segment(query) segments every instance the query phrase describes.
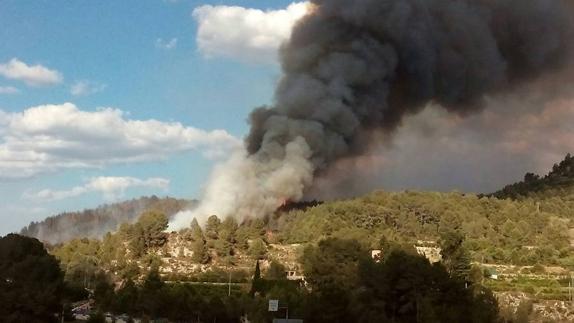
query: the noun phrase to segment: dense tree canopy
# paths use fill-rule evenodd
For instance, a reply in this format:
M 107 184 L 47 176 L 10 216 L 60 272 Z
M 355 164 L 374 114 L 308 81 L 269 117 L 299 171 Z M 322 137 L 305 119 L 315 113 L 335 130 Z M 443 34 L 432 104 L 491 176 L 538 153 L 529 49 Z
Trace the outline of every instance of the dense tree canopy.
M 383 257 L 377 260 L 371 258 L 357 241 L 331 238 L 320 242 L 317 246 L 306 249 L 303 257 L 306 279 L 311 291 L 307 314 L 310 322 L 473 322 L 496 322 L 498 318 L 496 300 L 487 290 L 466 288 L 464 281 L 450 275 L 441 263 L 432 264 L 424 257 L 395 245 L 388 249 Z
M 464 243 L 469 253 L 471 260 L 489 263 L 501 263 L 524 265 L 540 263 L 568 265 L 569 261 L 569 249 L 568 224 L 574 213 L 574 197 L 542 201 L 529 198 L 522 200 L 501 200 L 491 197 L 480 198 L 473 194 L 426 192 L 385 192 L 379 191 L 363 197 L 349 200 L 329 202 L 303 211 L 294 211 L 284 214 L 277 218 L 269 218 L 270 226 L 276 227 L 276 239 L 282 243 L 302 243 L 315 242 L 328 237 L 350 238 L 358 240 L 362 245 L 374 249 L 378 248 L 379 237 L 384 236 L 393 241 L 414 244 L 419 240 L 428 241 L 439 241 L 442 232 L 459 231 L 467 238 Z M 526 249 L 522 246 L 534 246 Z
M 356 297 L 360 300 L 353 311 L 359 317 L 358 322 L 379 322 L 387 320 L 393 322 L 496 322 L 498 318 L 496 300 L 490 292 L 479 288 L 475 289 L 466 288 L 464 282 L 458 279 L 453 279 L 440 263 L 430 264 L 426 258 L 400 250 L 394 249 L 380 262 L 369 260 L 361 263 L 359 277 L 359 291 Z
M 188 233 L 189 237 L 189 240 L 191 240 L 193 256 L 192 257 L 193 261 L 197 263 L 204 264 L 208 262 L 210 258 L 206 245 L 206 241 L 203 232 L 196 219 L 194 218 Z
M 138 255 L 142 255 L 151 248 L 160 247 L 167 242 L 167 235 L 164 231 L 168 228 L 168 220 L 165 214 L 157 212 L 147 212 L 142 214 L 138 221 L 132 226 L 131 226 L 127 232 L 130 240 L 131 251 Z
M 65 289 L 62 273 L 58 262 L 54 256 L 48 254 L 43 245 L 38 240 L 14 234 L 10 234 L 0 239 L 0 317 L 3 322 L 52 322 L 56 320 L 56 316 L 62 312 L 62 300 Z
M 439 245 L 441 249 L 442 262 L 451 276 L 464 281 L 469 281 L 469 274 L 471 267 L 470 260 L 470 256 L 463 245 L 464 239 L 464 235 L 457 231 L 447 231 L 442 234 L 439 241 Z

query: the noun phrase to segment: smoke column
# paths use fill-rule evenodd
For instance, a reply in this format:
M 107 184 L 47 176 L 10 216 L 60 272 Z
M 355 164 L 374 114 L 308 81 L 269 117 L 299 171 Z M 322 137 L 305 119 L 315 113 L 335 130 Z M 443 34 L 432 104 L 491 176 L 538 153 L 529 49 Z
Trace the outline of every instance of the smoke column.
M 336 161 L 365 153 L 375 138 L 388 138 L 406 115 L 417 113 L 430 103 L 439 105 L 450 112 L 464 115 L 484 109 L 487 96 L 510 93 L 526 83 L 563 68 L 570 53 L 572 38 L 572 9 L 569 2 L 555 0 L 312 0 L 307 13 L 295 26 L 290 39 L 280 50 L 283 76 L 276 90 L 274 106 L 255 109 L 250 116 L 251 130 L 245 141 L 245 151 L 236 153 L 229 161 L 216 167 L 209 181 L 201 204 L 197 209 L 179 215 L 170 226 L 174 229 L 188 226 L 193 216 L 201 220 L 212 214 L 223 217 L 234 216 L 240 220 L 246 217 L 261 216 L 273 211 L 286 200 L 301 200 L 314 179 Z

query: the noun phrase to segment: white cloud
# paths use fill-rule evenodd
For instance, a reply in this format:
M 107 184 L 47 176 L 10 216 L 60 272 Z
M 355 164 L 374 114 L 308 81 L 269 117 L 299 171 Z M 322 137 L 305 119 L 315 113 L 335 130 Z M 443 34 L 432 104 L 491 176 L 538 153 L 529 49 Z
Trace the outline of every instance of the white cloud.
M 121 110 L 110 108 L 102 108 L 96 111 L 83 111 L 70 102 L 59 105 L 44 105 L 30 108 L 18 113 L 0 112 L 0 180 L 31 177 L 38 174 L 73 168 L 100 168 L 108 165 L 163 160 L 174 154 L 189 151 L 198 151 L 208 158 L 217 158 L 240 146 L 240 141 L 223 130 L 206 131 L 186 126 L 176 122 L 167 123 L 155 120 L 130 120 Z
M 306 14 L 308 6 L 306 2 L 291 3 L 286 9 L 266 11 L 235 6 L 216 6 L 206 5 L 196 8 L 193 12 L 193 16 L 198 23 L 197 43 L 200 51 L 207 57 L 227 57 L 252 62 L 273 63 L 277 61 L 277 53 L 281 43 L 290 37 L 291 30 L 295 22 Z
M 140 188 L 159 189 L 165 191 L 168 189 L 170 181 L 164 178 L 149 178 L 144 180 L 131 177 L 94 177 L 81 186 L 74 187 L 69 190 L 56 190 L 46 189 L 32 193 L 28 192 L 23 194 L 23 198 L 40 202 L 47 202 L 61 200 L 75 197 L 94 192 L 103 194 L 104 199 L 112 201 L 123 197 L 127 189 L 134 188 Z
M 10 86 L 0 86 L 0 94 L 16 94 L 21 92 L 16 88 L 11 86 Z
M 74 96 L 85 96 L 101 92 L 106 88 L 106 85 L 92 82 L 85 80 L 79 80 L 81 81 L 76 81 L 70 88 L 70 93 Z
M 155 44 L 156 48 L 168 50 L 175 49 L 173 48 L 177 47 L 178 40 L 177 38 L 173 38 L 169 40 L 163 40 L 162 38 L 158 38 L 157 40 L 156 38 Z
M 58 71 L 49 69 L 41 65 L 28 65 L 17 58 L 13 58 L 8 62 L 4 64 L 0 64 L 0 75 L 1 75 L 9 79 L 17 80 L 25 82 L 28 86 L 45 86 L 58 84 L 62 82 L 63 78 L 62 74 Z

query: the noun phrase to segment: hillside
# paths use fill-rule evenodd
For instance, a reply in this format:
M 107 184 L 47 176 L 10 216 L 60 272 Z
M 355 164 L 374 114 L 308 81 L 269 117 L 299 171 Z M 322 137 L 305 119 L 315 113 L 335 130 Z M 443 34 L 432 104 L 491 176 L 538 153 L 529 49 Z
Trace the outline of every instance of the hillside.
M 294 211 L 270 218 L 268 224 L 269 228 L 275 232 L 275 240 L 282 243 L 301 243 L 314 242 L 327 237 L 353 238 L 370 247 L 375 247 L 381 237 L 402 242 L 429 241 L 436 241 L 442 232 L 453 230 L 461 231 L 466 237 L 466 244 L 472 255 L 474 260 L 492 263 L 531 264 L 540 262 L 556 264 L 570 261 L 568 231 L 572 224 L 570 219 L 574 213 L 574 203 L 565 203 L 562 199 L 548 200 L 541 204 L 531 199 L 517 201 L 486 198 L 456 193 L 416 192 L 376 192 L 366 196 L 350 200 L 330 202 L 304 211 Z
M 540 199 L 561 196 L 574 195 L 574 158 L 568 153 L 564 160 L 554 165 L 552 169 L 547 175 L 543 176 L 537 175 L 532 173 L 528 173 L 524 176 L 524 180 L 504 187 L 504 188 L 489 195 L 502 199 L 509 198 L 514 199 L 531 197 L 535 197 Z
M 59 249 L 81 250 L 78 245 L 94 244 L 90 249 L 94 256 L 106 258 L 100 264 L 108 264 L 111 271 L 118 272 L 129 269 L 130 258 L 144 268 L 150 260 L 150 256 L 159 258 L 163 270 L 172 274 L 195 275 L 207 270 L 232 266 L 246 268 L 252 267 L 253 259 L 263 255 L 274 254 L 273 258 L 283 257 L 280 251 L 287 246 L 298 246 L 313 245 L 326 238 L 354 239 L 367 249 L 381 249 L 381 239 L 407 245 L 436 244 L 444 232 L 459 231 L 465 238 L 464 244 L 472 260 L 486 264 L 501 264 L 519 266 L 531 266 L 537 264 L 549 266 L 562 266 L 574 269 L 568 232 L 572 225 L 570 218 L 574 211 L 571 205 L 549 201 L 543 206 L 532 200 L 501 200 L 457 193 L 415 192 L 376 192 L 363 197 L 349 200 L 329 202 L 305 209 L 278 213 L 265 219 L 254 219 L 238 224 L 232 217 L 222 221 L 214 215 L 202 230 L 198 226 L 178 232 L 149 234 L 139 226 L 149 226 L 145 223 L 123 227 L 117 234 L 107 235 L 102 241 L 75 240 Z M 296 258 L 291 257 L 287 267 L 297 267 Z M 127 248 L 116 248 L 123 244 Z
M 105 233 L 116 231 L 121 224 L 126 223 L 132 223 L 136 221 L 140 214 L 146 211 L 155 210 L 170 216 L 189 206 L 193 201 L 177 199 L 167 197 L 163 198 L 159 198 L 155 196 L 145 197 L 108 205 L 104 205 L 94 209 L 88 209 L 76 212 L 67 212 L 46 218 L 45 220 L 38 222 L 33 222 L 21 230 L 20 234 L 31 237 L 35 237 L 42 241 L 54 244 L 64 242 L 76 238 L 101 238 Z
M 544 177 L 527 174 L 527 181 L 511 185 L 491 196 L 480 196 L 455 192 L 448 193 L 407 191 L 403 192 L 390 192 L 378 191 L 362 197 L 337 201 L 288 204 L 264 219 L 251 219 L 239 224 L 232 218 L 222 220 L 213 215 L 204 228 L 205 238 L 197 238 L 199 227 L 171 233 L 160 239 L 160 249 L 138 247 L 138 252 L 126 250 L 106 256 L 111 264 L 113 259 L 124 260 L 130 253 L 138 258 L 150 254 L 157 255 L 171 263 L 192 261 L 197 239 L 205 241 L 205 257 L 196 258 L 203 269 L 234 264 L 245 264 L 245 253 L 249 254 L 251 243 L 257 242 L 259 249 L 270 250 L 269 245 L 281 246 L 315 244 L 326 238 L 354 239 L 370 250 L 379 248 L 381 239 L 413 245 L 422 242 L 436 243 L 444 232 L 458 231 L 465 236 L 465 245 L 473 261 L 488 264 L 502 264 L 518 266 L 549 265 L 574 269 L 574 257 L 571 252 L 570 233 L 574 227 L 574 195 L 567 194 L 568 184 L 574 177 L 574 159 L 569 155 Z M 170 199 L 145 198 L 68 216 L 81 219 L 77 224 L 68 223 L 67 230 L 81 230 L 80 222 L 95 231 L 91 237 L 101 237 L 105 228 L 95 230 L 99 220 L 109 218 L 108 228 L 116 229 L 121 219 L 132 224 L 136 218 L 135 211 L 156 210 L 169 216 L 185 205 L 185 201 Z M 133 233 L 142 231 L 126 227 L 116 234 L 108 236 L 98 244 L 104 249 L 113 250 L 113 244 L 133 245 Z M 57 226 L 59 218 L 63 223 L 64 214 L 39 224 L 33 224 L 22 232 L 40 237 L 38 228 L 51 228 L 53 234 L 62 229 Z M 502 192 L 522 192 L 517 199 L 501 199 Z M 190 274 L 189 269 L 195 266 L 177 265 L 186 268 L 185 274 Z M 114 217 L 114 212 L 127 213 Z M 169 272 L 176 273 L 175 268 L 168 268 Z M 66 232 L 67 237 L 73 236 Z
M 449 267 L 448 242 L 460 246 L 456 254 L 462 266 L 461 274 L 479 290 L 493 291 L 497 297 L 501 316 L 508 322 L 522 322 L 521 317 L 533 322 L 574 320 L 574 312 L 567 310 L 569 294 L 569 274 L 574 268 L 574 259 L 571 234 L 574 230 L 574 196 L 571 192 L 572 158 L 568 157 L 543 178 L 527 175 L 527 181 L 508 186 L 497 195 L 485 196 L 455 192 L 391 192 L 379 191 L 352 199 L 325 202 L 289 203 L 265 218 L 248 219 L 239 224 L 234 218 L 220 219 L 213 214 L 202 228 L 194 220 L 189 228 L 176 232 L 166 232 L 170 212 L 164 204 L 182 207 L 183 201 L 155 198 L 157 212 L 146 212 L 135 221 L 136 215 L 130 217 L 132 224 L 124 225 L 100 239 L 77 239 L 52 247 L 50 252 L 58 258 L 66 272 L 66 280 L 76 286 L 96 289 L 102 277 L 112 286 L 125 286 L 117 292 L 117 307 L 98 301 L 106 308 L 121 313 L 125 313 L 124 297 L 136 294 L 134 284 L 145 295 L 147 278 L 155 269 L 171 289 L 185 286 L 208 300 L 216 296 L 227 300 L 227 310 L 235 308 L 233 297 L 248 295 L 255 262 L 269 283 L 269 293 L 286 288 L 300 297 L 309 291 L 296 281 L 317 284 L 309 263 L 313 250 L 332 243 L 333 250 L 327 250 L 317 260 L 317 264 L 331 263 L 329 269 L 321 269 L 320 279 L 352 258 L 377 252 L 382 255 L 397 248 L 423 256 L 433 263 Z M 274 285 L 272 277 L 282 277 L 295 283 Z M 240 299 L 266 303 L 260 296 Z M 349 271 L 345 270 L 340 281 L 348 281 Z
M 446 193 L 409 191 L 399 192 L 378 191 L 358 198 L 325 202 L 289 203 L 265 218 L 252 218 L 239 223 L 233 218 L 220 219 L 213 214 L 202 228 L 195 221 L 187 228 L 178 232 L 166 232 L 169 214 L 167 205 L 183 207 L 183 201 L 153 198 L 156 208 L 150 207 L 135 221 L 137 215 L 130 217 L 131 223 L 98 239 L 77 239 L 52 247 L 50 252 L 58 258 L 66 272 L 66 280 L 77 286 L 94 288 L 102 277 L 120 287 L 130 281 L 145 289 L 145 277 L 155 269 L 170 286 L 186 286 L 202 293 L 224 297 L 229 293 L 240 295 L 248 292 L 255 262 L 259 263 L 264 277 L 282 277 L 288 272 L 287 279 L 310 281 L 309 252 L 328 241 L 337 246 L 332 253 L 334 268 L 357 249 L 365 256 L 373 250 L 382 254 L 399 246 L 404 250 L 420 254 L 433 262 L 448 266 L 443 252 L 446 241 L 459 241 L 461 262 L 468 264 L 462 275 L 478 286 L 493 291 L 499 301 L 501 315 L 509 322 L 518 322 L 517 316 L 529 317 L 533 322 L 568 321 L 574 318 L 574 312 L 555 309 L 566 308 L 569 295 L 569 274 L 574 268 L 572 237 L 574 230 L 574 196 L 571 192 L 572 158 L 568 156 L 544 177 L 526 175 L 527 181 L 511 185 L 501 191 L 509 195 L 485 196 L 455 192 Z M 453 234 L 462 238 L 452 240 Z
M 507 200 L 459 193 L 417 192 L 385 192 L 379 191 L 359 198 L 298 206 L 290 206 L 265 219 L 251 219 L 239 224 L 232 217 L 222 220 L 212 215 L 202 229 L 197 223 L 179 232 L 164 233 L 168 218 L 158 213 L 147 213 L 134 224 L 123 226 L 115 234 L 108 234 L 101 240 L 76 239 L 50 250 L 61 261 L 68 280 L 87 287 L 93 286 L 103 272 L 110 280 L 120 284 L 127 279 L 141 282 L 151 268 L 158 268 L 163 278 L 170 283 L 183 282 L 187 285 L 226 293 L 226 283 L 232 281 L 234 293 L 246 292 L 257 260 L 265 277 L 287 272 L 295 279 L 306 278 L 309 270 L 305 265 L 307 249 L 321 245 L 321 241 L 350 241 L 360 250 L 385 250 L 394 244 L 415 250 L 430 259 L 430 253 L 440 254 L 431 261 L 441 261 L 443 239 L 449 232 L 458 231 L 464 239 L 462 243 L 474 271 L 474 279 L 495 292 L 500 301 L 501 311 L 514 318 L 519 305 L 535 303 L 530 316 L 540 323 L 552 317 L 567 320 L 574 317 L 572 313 L 554 313 L 555 304 L 564 304 L 568 296 L 568 272 L 574 269 L 574 260 L 568 234 L 573 224 L 571 220 L 574 208 L 559 197 L 541 203 L 533 199 Z M 345 256 L 333 254 L 338 262 Z M 490 278 L 493 271 L 498 273 L 498 278 Z

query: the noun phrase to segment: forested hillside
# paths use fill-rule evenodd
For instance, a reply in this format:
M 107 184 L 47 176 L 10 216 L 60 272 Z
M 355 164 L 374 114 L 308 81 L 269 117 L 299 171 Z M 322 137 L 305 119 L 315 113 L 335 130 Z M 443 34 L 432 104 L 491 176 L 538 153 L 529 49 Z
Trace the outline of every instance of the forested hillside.
M 268 227 L 276 232 L 275 239 L 283 243 L 300 243 L 315 242 L 326 237 L 353 238 L 368 246 L 374 246 L 381 237 L 401 242 L 415 242 L 419 240 L 437 240 L 441 233 L 450 230 L 457 230 L 465 235 L 467 247 L 475 260 L 492 263 L 535 264 L 540 262 L 549 264 L 570 263 L 574 264 L 574 258 L 569 257 L 569 243 L 568 232 L 571 220 L 574 215 L 574 203 L 558 199 L 548 199 L 541 203 L 533 199 L 526 199 L 518 201 L 479 197 L 457 193 L 417 192 L 376 192 L 364 197 L 350 200 L 331 202 L 303 211 L 294 211 L 276 216 L 269 219 Z
M 568 183 L 572 176 L 572 158 L 568 156 L 549 175 L 517 184 L 515 199 L 452 192 L 448 193 L 407 191 L 403 192 L 378 191 L 359 198 L 336 201 L 287 204 L 270 216 L 237 222 L 233 217 L 222 219 L 212 214 L 202 228 L 194 219 L 189 228 L 176 232 L 166 232 L 169 215 L 185 205 L 183 200 L 147 198 L 147 211 L 135 221 L 136 215 L 129 217 L 132 223 L 123 225 L 114 233 L 107 234 L 101 239 L 76 239 L 51 248 L 50 252 L 60 260 L 67 282 L 77 287 L 96 288 L 96 302 L 100 309 L 137 316 L 146 315 L 175 318 L 217 312 L 217 317 L 237 315 L 236 308 L 243 308 L 257 322 L 270 320 L 265 301 L 271 298 L 288 298 L 294 314 L 314 322 L 332 322 L 332 317 L 304 304 L 315 304 L 319 307 L 337 309 L 339 317 L 359 317 L 378 307 L 369 300 L 376 299 L 393 304 L 385 295 L 395 292 L 394 280 L 399 280 L 419 293 L 424 283 L 449 285 L 448 275 L 463 286 L 472 286 L 463 303 L 452 305 L 478 309 L 474 313 L 442 312 L 442 304 L 459 297 L 447 297 L 433 288 L 423 294 L 429 307 L 422 312 L 440 317 L 489 314 L 475 321 L 492 322 L 496 314 L 496 303 L 485 287 L 494 290 L 499 298 L 514 297 L 512 302 L 503 302 L 500 309 L 506 322 L 524 322 L 519 317 L 570 321 L 574 313 L 554 313 L 558 302 L 564 303 L 569 294 L 567 273 L 574 269 L 570 231 L 574 226 L 574 196 Z M 364 290 L 368 293 L 325 295 L 316 292 L 326 287 L 331 292 L 331 279 L 348 290 Z M 169 306 L 176 303 L 181 292 L 194 301 L 195 307 Z M 419 258 L 420 247 L 439 252 L 439 260 Z M 397 317 L 392 307 L 376 309 L 375 317 Z M 379 270 L 369 256 L 372 250 L 380 251 L 383 258 Z M 168 296 L 159 303 L 156 293 L 160 291 Z M 287 270 L 296 281 L 284 282 Z M 492 270 L 499 271 L 499 278 L 491 278 Z M 372 290 L 371 280 L 383 288 Z M 220 285 L 232 281 L 233 289 Z M 403 272 L 409 277 L 395 278 Z M 304 278 L 308 285 L 296 283 Z M 403 321 L 414 321 L 409 315 Z M 472 299 L 481 294 L 485 299 Z M 117 283 L 122 289 L 113 291 Z M 533 311 L 532 302 L 539 302 Z M 456 318 L 443 321 L 462 321 Z
M 526 174 L 523 181 L 508 185 L 501 190 L 490 195 L 499 198 L 508 198 L 515 199 L 529 197 L 535 197 L 540 199 L 545 198 L 551 198 L 559 196 L 570 196 L 574 195 L 574 158 L 569 153 L 563 161 L 554 165 L 551 171 L 546 176 L 541 176 L 531 173 Z
M 558 276 L 541 281 L 533 276 L 553 266 L 574 270 L 574 264 L 568 234 L 574 209 L 571 204 L 547 200 L 543 204 L 533 199 L 503 200 L 459 193 L 415 192 L 376 192 L 360 198 L 309 205 L 302 209 L 292 207 L 263 219 L 251 219 L 239 224 L 232 218 L 220 219 L 213 214 L 202 229 L 195 220 L 185 231 L 167 233 L 167 216 L 156 212 L 146 213 L 134 224 L 124 225 L 114 234 L 108 234 L 101 240 L 77 239 L 51 249 L 66 271 L 66 279 L 70 284 L 107 289 L 98 293 L 108 296 L 96 301 L 103 310 L 140 315 L 152 308 L 151 316 L 176 318 L 182 310 L 188 316 L 190 311 L 168 307 L 176 298 L 160 306 L 154 293 L 147 291 L 147 276 L 160 274 L 169 284 L 163 287 L 167 296 L 184 289 L 197 304 L 198 313 L 210 313 L 216 310 L 202 308 L 219 297 L 224 301 L 216 308 L 225 308 L 228 313 L 238 306 L 246 308 L 251 318 L 260 316 L 262 323 L 266 318 L 265 303 L 268 297 L 289 297 L 295 313 L 302 317 L 313 318 L 313 322 L 332 321 L 315 317 L 316 308 L 308 308 L 303 304 L 318 304 L 339 310 L 344 315 L 359 315 L 354 305 L 368 305 L 369 295 L 340 295 L 319 299 L 305 288 L 267 282 L 250 288 L 261 288 L 259 297 L 245 297 L 254 264 L 259 260 L 265 277 L 272 280 L 285 275 L 286 270 L 298 272 L 314 288 L 333 278 L 340 282 L 352 282 L 347 288 L 353 290 L 372 280 L 370 267 L 358 268 L 369 277 L 363 284 L 355 273 L 358 259 L 369 254 L 371 249 L 386 250 L 383 254 L 386 260 L 395 245 L 404 250 L 427 244 L 441 248 L 442 265 L 452 275 L 460 270 L 463 279 L 474 282 L 479 294 L 483 285 L 500 292 L 514 291 L 531 293 L 533 299 L 564 299 L 568 293 Z M 517 280 L 482 280 L 488 268 L 511 267 L 517 265 L 510 275 L 525 275 Z M 411 260 L 419 269 L 429 265 L 426 259 L 412 260 L 400 258 L 378 278 L 387 281 L 385 274 L 407 272 L 411 268 L 398 265 Z M 403 283 L 421 287 L 426 280 L 426 269 L 419 273 L 409 273 Z M 232 296 L 228 297 L 226 286 L 216 285 L 230 281 L 234 284 Z M 424 296 L 441 304 L 440 294 L 431 294 Z M 378 297 L 385 297 L 394 286 L 382 288 Z M 464 307 L 483 307 L 471 300 Z M 113 283 L 125 286 L 114 294 Z M 332 299 L 345 299 L 344 304 L 332 304 Z M 516 304 L 508 312 L 512 318 L 516 310 Z M 454 253 L 447 248 L 450 244 L 457 245 Z M 449 262 L 449 257 L 455 257 L 456 263 Z M 385 310 L 383 315 L 396 315 Z M 284 296 L 287 287 L 291 296 Z M 519 322 L 509 318 L 507 322 Z
M 485 198 L 457 193 L 415 192 L 376 192 L 361 198 L 331 202 L 305 209 L 278 213 L 265 219 L 252 219 L 240 224 L 230 217 L 223 221 L 212 215 L 203 229 L 194 221 L 189 229 L 168 234 L 162 231 L 167 227 L 167 221 L 148 216 L 133 225 L 123 226 L 116 234 L 108 235 L 101 241 L 75 240 L 60 247 L 54 252 L 66 263 L 75 263 L 67 257 L 82 257 L 84 246 L 91 245 L 88 258 L 97 257 L 101 266 L 110 266 L 109 270 L 116 273 L 134 270 L 128 265 L 132 260 L 143 266 L 156 256 L 163 259 L 164 263 L 158 265 L 177 275 L 177 267 L 184 268 L 186 276 L 194 263 L 198 273 L 208 268 L 244 265 L 245 256 L 262 259 L 288 245 L 313 245 L 324 239 L 335 238 L 356 240 L 366 249 L 381 249 L 381 240 L 410 246 L 426 242 L 435 243 L 447 232 L 458 232 L 465 237 L 464 245 L 472 260 L 485 264 L 542 265 L 559 265 L 570 268 L 574 268 L 568 234 L 574 209 L 571 204 L 547 201 L 543 205 L 531 199 L 519 201 Z M 116 248 L 122 244 L 127 248 Z
M 515 200 L 453 192 L 449 193 L 408 191 L 404 192 L 375 192 L 359 198 L 321 203 L 317 202 L 286 206 L 274 214 L 262 219 L 252 219 L 239 224 L 232 218 L 222 219 L 212 216 L 204 228 L 205 237 L 198 238 L 199 227 L 196 222 L 192 228 L 161 238 L 157 247 L 163 246 L 168 239 L 179 239 L 190 252 L 200 250 L 204 257 L 197 254 L 193 257 L 199 263 L 236 264 L 238 252 L 253 248 L 258 249 L 249 253 L 264 254 L 269 245 L 314 244 L 323 239 L 330 238 L 355 239 L 367 248 L 377 249 L 381 238 L 401 243 L 415 244 L 419 241 L 438 241 L 443 232 L 458 231 L 466 237 L 465 246 L 474 260 L 482 263 L 524 265 L 559 265 L 574 269 L 574 258 L 571 254 L 569 231 L 574 225 L 574 195 L 562 194 L 551 195 L 554 189 L 564 193 L 568 186 L 564 185 L 571 176 L 574 158 L 567 156 L 549 175 L 535 180 L 547 183 L 545 189 L 531 192 Z M 186 205 L 186 201 L 151 197 L 86 211 L 50 218 L 40 224 L 32 224 L 22 233 L 54 241 L 62 241 L 83 233 L 83 237 L 101 237 L 105 231 L 114 231 L 121 222 L 133 223 L 139 213 L 152 210 L 162 212 L 168 217 Z M 113 244 L 128 243 L 133 246 L 132 254 L 142 258 L 149 252 L 147 244 L 129 237 L 133 233 L 125 228 L 121 233 L 103 240 Z M 514 185 L 521 186 L 529 184 L 520 183 Z M 119 258 L 126 259 L 123 253 Z
M 190 317 L 197 318 L 198 322 L 240 322 L 239 317 L 246 315 L 251 322 L 270 322 L 276 313 L 268 312 L 268 299 L 279 299 L 289 305 L 290 317 L 304 318 L 307 322 L 414 322 L 418 316 L 437 318 L 429 322 L 461 322 L 472 316 L 471 322 L 497 322 L 498 312 L 495 297 L 479 283 L 482 276 L 480 268 L 472 267 L 462 244 L 462 235 L 453 232 L 442 234 L 440 244 L 443 248 L 443 262 L 432 264 L 411 247 L 380 239 L 375 246 L 386 250 L 382 257 L 372 259 L 369 247 L 354 239 L 331 238 L 303 245 L 283 245 L 271 243 L 274 236 L 260 219 L 245 222 L 240 225 L 231 217 L 221 221 L 215 216 L 210 217 L 203 229 L 194 221 L 190 228 L 177 233 L 166 233 L 167 217 L 161 213 L 146 212 L 133 225 L 123 225 L 115 234 L 108 234 L 101 240 L 77 239 L 53 248 L 50 252 L 60 259 L 66 282 L 75 288 L 94 289 L 94 300 L 98 309 L 118 314 L 125 313 L 133 317 L 166 318 L 176 322 L 186 321 Z M 286 261 L 285 250 L 296 248 L 297 256 L 291 261 Z M 300 272 L 305 277 L 288 275 L 287 270 Z M 419 308 L 411 306 L 419 303 L 424 305 Z M 416 292 L 418 299 L 410 298 Z
M 27 236 L 37 238 L 42 241 L 48 242 L 53 244 L 67 241 L 76 238 L 101 238 L 105 233 L 116 231 L 121 224 L 126 223 L 132 223 L 136 221 L 140 214 L 147 211 L 158 211 L 164 213 L 169 217 L 194 203 L 194 201 L 176 199 L 167 197 L 163 198 L 159 198 L 155 196 L 143 197 L 119 203 L 101 206 L 95 209 L 88 209 L 77 212 L 68 212 L 49 217 L 40 222 L 33 222 L 21 230 L 21 234 Z

